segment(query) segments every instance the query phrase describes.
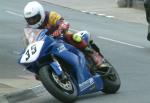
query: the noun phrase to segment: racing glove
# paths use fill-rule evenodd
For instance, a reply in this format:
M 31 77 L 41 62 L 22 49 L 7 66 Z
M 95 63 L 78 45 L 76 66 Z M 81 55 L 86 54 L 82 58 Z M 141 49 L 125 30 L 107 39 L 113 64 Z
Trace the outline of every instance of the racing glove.
M 52 36 L 57 37 L 61 35 L 62 31 L 61 29 L 59 29 L 55 30 L 52 34 Z
M 63 22 L 59 25 L 58 29 L 53 32 L 52 36 L 57 37 L 61 35 L 63 33 L 67 31 L 68 31 L 68 30 L 70 26 L 68 22 Z

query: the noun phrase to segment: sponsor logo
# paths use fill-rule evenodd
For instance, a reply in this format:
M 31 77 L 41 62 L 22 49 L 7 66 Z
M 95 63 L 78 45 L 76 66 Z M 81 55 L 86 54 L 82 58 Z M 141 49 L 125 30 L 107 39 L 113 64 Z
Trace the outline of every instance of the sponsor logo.
M 94 80 L 95 79 L 91 78 L 89 79 L 84 82 L 80 84 L 79 85 L 81 91 L 85 90 L 86 89 L 94 84 Z
M 62 45 L 61 46 L 57 48 L 57 49 L 59 53 L 67 49 L 64 47 L 66 46 Z

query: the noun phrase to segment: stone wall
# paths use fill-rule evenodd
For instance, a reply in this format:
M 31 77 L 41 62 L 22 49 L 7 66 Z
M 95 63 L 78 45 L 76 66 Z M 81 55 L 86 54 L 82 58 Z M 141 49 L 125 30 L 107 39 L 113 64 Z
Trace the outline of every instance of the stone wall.
M 144 0 L 133 0 L 132 5 L 133 8 L 142 9 L 144 9 Z
M 144 7 L 144 0 L 117 0 L 118 7 L 132 7 L 138 9 L 143 9 Z

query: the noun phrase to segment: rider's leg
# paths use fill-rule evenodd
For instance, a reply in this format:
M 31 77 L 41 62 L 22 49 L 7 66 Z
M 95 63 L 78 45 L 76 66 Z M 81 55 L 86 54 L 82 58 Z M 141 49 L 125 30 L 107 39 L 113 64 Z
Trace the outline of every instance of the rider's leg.
M 88 41 L 88 47 L 87 47 L 83 50 L 85 54 L 86 55 L 90 57 L 98 69 L 99 68 L 109 67 L 109 64 L 108 64 L 104 62 L 104 57 L 101 53 L 99 48 L 98 47 L 93 41 L 91 38 L 90 33 L 89 33 L 86 31 L 81 31 L 79 32 L 83 32 L 83 38 L 87 43 Z
M 96 42 L 95 44 L 93 40 L 91 40 L 90 39 L 89 44 L 93 50 L 94 49 L 97 53 L 98 52 L 100 56 L 104 57 L 101 53 L 99 48 L 96 44 Z
M 144 6 L 146 14 L 146 19 L 148 23 L 148 29 L 147 40 L 150 41 L 150 0 L 144 0 Z
M 83 41 L 84 41 L 86 45 L 85 45 L 81 43 L 74 43 L 76 44 L 71 43 L 71 39 L 67 39 L 67 41 L 70 41 L 70 45 L 71 44 L 78 48 L 82 51 L 84 52 L 82 53 L 86 54 L 84 55 L 90 57 L 91 59 L 98 68 L 107 67 L 107 65 L 105 64 L 103 55 L 101 54 L 99 49 L 97 45 L 91 40 L 90 33 L 86 31 L 80 31 L 77 33 L 81 34 L 81 37 Z M 66 34 L 67 37 L 65 38 L 72 38 L 73 33 L 72 35 L 72 33 L 69 34 L 69 32 L 67 32 L 68 34 Z
M 148 29 L 147 40 L 150 41 L 150 24 L 148 24 Z

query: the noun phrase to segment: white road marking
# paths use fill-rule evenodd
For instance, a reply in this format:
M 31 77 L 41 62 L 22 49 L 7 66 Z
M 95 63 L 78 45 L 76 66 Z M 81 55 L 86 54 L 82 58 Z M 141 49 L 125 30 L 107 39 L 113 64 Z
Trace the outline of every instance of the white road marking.
M 118 43 L 130 46 L 138 48 L 144 48 L 144 47 L 132 44 L 124 42 L 117 40 L 112 39 L 100 36 L 97 37 L 104 40 L 106 40 Z M 75 32 L 78 32 L 80 30 L 73 29 L 69 29 Z
M 97 37 L 104 40 L 106 40 L 118 43 L 130 46 L 140 48 L 144 48 L 144 47 L 132 44 L 124 42 L 117 40 L 112 39 L 100 36 Z M 15 15 L 21 17 L 23 17 L 23 15 L 17 13 L 12 11 L 7 10 L 6 12 L 10 14 Z M 73 29 L 69 29 L 76 32 L 78 32 L 80 30 Z M 106 15 L 104 14 L 98 14 L 101 15 Z M 87 11 L 83 11 L 81 12 L 85 12 Z M 110 16 L 108 17 L 112 17 L 114 16 Z
M 7 13 L 14 15 L 21 17 L 23 17 L 23 15 L 17 13 L 12 11 L 6 10 Z
M 98 14 L 96 15 L 102 16 L 106 16 L 106 14 Z
M 94 15 L 103 16 L 109 18 L 115 18 L 115 16 L 103 14 L 98 13 L 94 10 L 95 11 L 81 11 L 81 12 L 90 14 Z
M 144 48 L 144 47 L 132 44 L 124 42 L 117 40 L 112 39 L 100 36 L 98 36 L 98 38 L 110 41 L 122 44 L 134 47 L 140 48 Z
M 105 16 L 108 18 L 114 18 L 114 16 Z
M 94 15 L 98 13 L 96 12 L 89 12 L 89 13 Z
M 80 12 L 86 13 L 89 11 L 82 11 Z

